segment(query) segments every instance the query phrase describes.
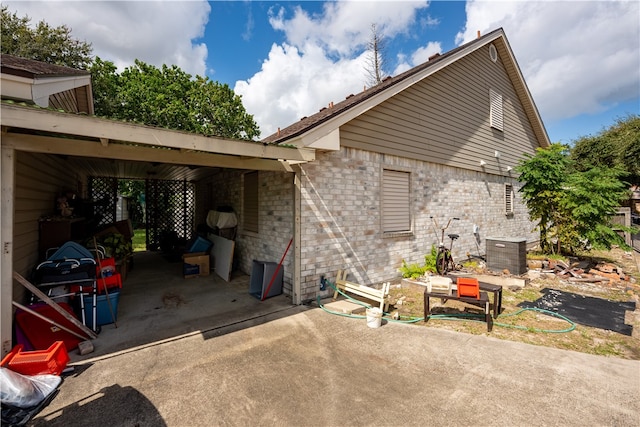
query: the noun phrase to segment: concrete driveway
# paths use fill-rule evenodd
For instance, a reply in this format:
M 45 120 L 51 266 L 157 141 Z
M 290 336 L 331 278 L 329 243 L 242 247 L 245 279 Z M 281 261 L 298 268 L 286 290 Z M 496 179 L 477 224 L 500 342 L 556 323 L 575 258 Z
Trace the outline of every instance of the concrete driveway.
M 413 426 L 558 425 L 567 426 L 640 425 L 640 362 L 595 356 L 406 324 L 388 323 L 377 329 L 368 328 L 364 319 L 356 320 L 329 314 L 318 308 L 292 307 L 288 316 L 276 315 L 227 328 L 223 328 L 101 358 L 79 362 L 75 373 L 65 379 L 58 396 L 31 422 L 35 426 L 214 426 L 218 425 L 259 426 L 352 426 L 375 425 Z

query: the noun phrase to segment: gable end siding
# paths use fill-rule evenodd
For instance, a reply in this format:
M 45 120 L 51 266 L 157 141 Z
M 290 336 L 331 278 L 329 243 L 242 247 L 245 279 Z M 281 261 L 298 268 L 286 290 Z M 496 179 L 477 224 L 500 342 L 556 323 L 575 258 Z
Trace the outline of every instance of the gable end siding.
M 341 127 L 341 144 L 349 147 L 405 157 L 473 170 L 504 175 L 508 175 L 507 167 L 514 167 L 525 152 L 533 154 L 538 145 L 534 132 L 500 58 L 494 64 L 489 57 L 488 46 L 484 46 L 395 96 Z M 492 88 L 503 96 L 504 132 L 491 129 L 489 92 Z M 500 151 L 500 158 L 496 159 L 494 155 L 496 150 Z M 484 160 L 486 164 L 483 170 L 479 160 Z

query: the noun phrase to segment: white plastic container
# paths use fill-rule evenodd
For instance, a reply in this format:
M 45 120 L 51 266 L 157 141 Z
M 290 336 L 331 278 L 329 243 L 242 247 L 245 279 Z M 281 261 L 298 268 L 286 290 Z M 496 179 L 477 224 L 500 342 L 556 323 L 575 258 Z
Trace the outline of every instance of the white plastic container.
M 377 307 L 373 307 L 371 308 L 367 308 L 366 312 L 367 326 L 371 328 L 378 328 L 381 326 L 382 318 L 383 313 L 381 309 Z

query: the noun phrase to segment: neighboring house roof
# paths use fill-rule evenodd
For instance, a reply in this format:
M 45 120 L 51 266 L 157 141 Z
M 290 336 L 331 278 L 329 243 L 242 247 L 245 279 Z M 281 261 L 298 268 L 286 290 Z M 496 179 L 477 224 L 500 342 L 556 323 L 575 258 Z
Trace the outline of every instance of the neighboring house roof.
M 505 64 L 506 70 L 514 86 L 537 138 L 541 146 L 549 146 L 550 142 L 546 130 L 507 40 L 502 27 L 441 55 L 431 57 L 428 61 L 394 77 L 389 77 L 381 83 L 362 92 L 347 96 L 345 100 L 335 104 L 331 103 L 320 111 L 293 124 L 263 139 L 266 143 L 289 143 L 317 148 L 337 149 L 335 137 L 328 143 L 317 143 L 321 138 L 328 136 L 342 125 L 400 92 L 428 77 L 439 70 L 490 43 L 494 43 Z
M 0 59 L 0 67 L 2 75 L 2 85 L 1 90 L 2 98 L 32 102 L 42 107 L 49 107 L 74 112 L 93 114 L 93 101 L 91 87 L 91 74 L 87 71 L 47 63 L 6 54 L 1 54 Z

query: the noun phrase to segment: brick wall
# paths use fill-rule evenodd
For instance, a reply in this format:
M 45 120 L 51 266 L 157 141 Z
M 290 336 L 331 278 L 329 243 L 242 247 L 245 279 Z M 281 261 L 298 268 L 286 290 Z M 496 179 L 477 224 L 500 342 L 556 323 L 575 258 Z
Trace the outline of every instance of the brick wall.
M 293 234 L 293 185 L 294 175 L 290 173 L 258 171 L 259 219 L 258 233 L 248 233 L 243 230 L 243 201 L 244 171 L 228 169 L 222 171 L 206 182 L 202 183 L 202 187 L 211 191 L 211 210 L 221 206 L 231 206 L 238 216 L 238 229 L 234 254 L 234 269 L 247 274 L 251 274 L 253 260 L 272 262 L 279 262 L 282 257 Z M 284 294 L 292 294 L 293 268 L 293 250 L 291 247 L 283 263 L 284 269 Z
M 316 161 L 302 167 L 306 174 L 303 178 L 301 223 L 302 227 L 302 299 L 315 298 L 322 274 L 333 281 L 338 269 L 348 268 L 351 274 L 349 279 L 365 285 L 399 277 L 398 269 L 404 259 L 409 263 L 424 263 L 424 256 L 437 241 L 428 216 L 432 215 L 441 222 L 452 216 L 461 217 L 446 231 L 462 236 L 454 243 L 453 254 L 458 259 L 465 258 L 467 252 L 476 254 L 485 252 L 485 238 L 490 237 L 525 237 L 530 242 L 537 238 L 517 190 L 519 186 L 517 179 L 458 169 L 441 165 L 343 147 L 339 152 L 319 153 Z M 381 229 L 381 175 L 384 167 L 411 172 L 411 207 L 413 214 L 413 233 L 408 235 L 384 236 Z M 504 210 L 504 183 L 513 184 L 515 196 L 514 215 L 506 216 Z M 473 234 L 473 224 L 479 227 L 479 249 Z

